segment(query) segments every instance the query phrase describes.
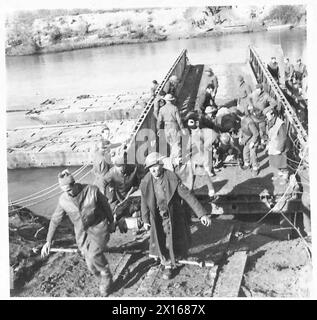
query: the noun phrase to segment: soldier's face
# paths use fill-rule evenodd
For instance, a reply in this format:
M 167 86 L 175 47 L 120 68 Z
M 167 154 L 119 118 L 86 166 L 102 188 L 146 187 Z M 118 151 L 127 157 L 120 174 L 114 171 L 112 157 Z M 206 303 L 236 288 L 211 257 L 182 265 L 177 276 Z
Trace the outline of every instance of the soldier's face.
M 70 185 L 61 186 L 62 191 L 66 192 L 68 195 L 73 196 L 74 194 L 74 184 Z
M 151 166 L 149 169 L 150 172 L 155 179 L 159 178 L 162 175 L 163 169 L 162 165 L 158 164 Z

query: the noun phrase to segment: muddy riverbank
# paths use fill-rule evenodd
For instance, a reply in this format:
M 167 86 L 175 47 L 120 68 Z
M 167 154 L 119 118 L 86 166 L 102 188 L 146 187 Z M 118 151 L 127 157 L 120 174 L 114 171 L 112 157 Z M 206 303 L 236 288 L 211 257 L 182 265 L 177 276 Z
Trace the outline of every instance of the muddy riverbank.
M 270 220 L 265 223 L 255 232 L 247 237 L 239 238 L 235 230 L 230 237 L 230 232 L 239 228 L 241 234 L 245 234 L 254 228 L 254 223 L 214 218 L 211 228 L 204 228 L 198 221 L 194 219 L 191 226 L 192 238 L 192 246 L 190 253 L 192 261 L 212 261 L 216 263 L 218 275 L 229 267 L 228 262 L 233 253 L 243 251 L 248 253 L 238 297 L 309 297 L 311 287 L 312 266 L 308 251 L 302 239 L 287 240 L 287 233 L 273 231 L 277 228 L 276 221 Z M 83 257 L 78 253 L 51 253 L 47 259 L 42 260 L 35 248 L 40 249 L 44 243 L 48 225 L 47 219 L 34 216 L 27 210 L 10 214 L 10 265 L 13 274 L 11 296 L 18 297 L 99 297 L 98 280 L 88 271 Z M 172 280 L 164 282 L 154 260 L 148 257 L 148 235 L 144 233 L 135 237 L 130 230 L 125 235 L 117 230 L 111 237 L 108 247 L 107 256 L 111 270 L 116 279 L 111 297 L 135 297 L 139 296 L 156 297 L 212 297 L 215 284 L 210 268 L 188 265 L 180 267 Z M 69 222 L 65 220 L 56 235 L 54 247 L 75 248 L 74 236 Z M 153 286 L 146 286 L 149 279 L 153 282 Z M 310 239 L 306 238 L 306 242 L 310 243 Z

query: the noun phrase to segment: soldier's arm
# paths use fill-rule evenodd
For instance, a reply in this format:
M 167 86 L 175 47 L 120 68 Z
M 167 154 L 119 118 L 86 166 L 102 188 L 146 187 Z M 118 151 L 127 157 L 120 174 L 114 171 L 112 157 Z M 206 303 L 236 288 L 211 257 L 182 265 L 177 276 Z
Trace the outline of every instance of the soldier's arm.
M 159 131 L 161 127 L 161 124 L 163 120 L 162 111 L 160 110 L 162 110 L 161 108 L 158 112 L 156 127 L 157 127 L 157 131 Z
M 141 188 L 141 211 L 142 219 L 143 223 L 150 224 L 150 211 L 145 200 L 145 197 Z
M 52 216 L 50 221 L 49 228 L 47 235 L 46 241 L 50 243 L 51 243 L 52 240 L 54 236 L 55 232 L 57 228 L 61 222 L 66 213 L 59 203 L 58 204 Z
M 108 202 L 108 200 L 98 189 L 97 192 L 97 201 L 100 205 L 102 209 L 103 213 L 104 211 L 105 216 L 110 223 L 113 223 L 114 219 L 113 216 L 112 211 Z
M 181 131 L 182 130 L 184 129 L 184 128 L 179 112 L 176 106 L 175 107 L 175 117 Z
M 177 191 L 179 195 L 182 199 L 186 201 L 186 202 L 191 208 L 194 212 L 197 217 L 200 218 L 208 214 L 207 213 L 206 211 L 197 199 L 193 194 L 183 183 L 179 182 L 178 184 Z

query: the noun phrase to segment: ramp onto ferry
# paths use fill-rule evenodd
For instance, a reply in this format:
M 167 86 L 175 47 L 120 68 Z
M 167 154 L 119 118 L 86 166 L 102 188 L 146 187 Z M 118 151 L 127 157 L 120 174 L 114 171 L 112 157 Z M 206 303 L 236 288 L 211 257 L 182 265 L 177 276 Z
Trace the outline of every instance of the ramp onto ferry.
M 251 171 L 244 171 L 237 165 L 224 167 L 213 179 L 214 184 L 217 195 L 217 199 L 209 199 L 206 178 L 202 169 L 202 174 L 195 177 L 194 192 L 213 214 L 247 214 L 251 213 L 264 214 L 270 211 L 294 212 L 302 211 L 302 193 L 297 182 L 297 177 L 291 176 L 289 184 L 281 185 L 279 180 L 272 181 L 273 173 L 268 163 L 268 157 L 266 152 L 259 153 L 260 171 L 259 176 L 253 177 Z M 195 65 L 190 64 L 185 50 L 181 53 L 160 85 L 157 92 L 164 88 L 165 84 L 172 75 L 176 75 L 180 82 L 176 96 L 176 104 L 183 118 L 188 111 L 195 109 L 199 110 L 204 100 L 208 77 L 205 71 L 210 66 L 218 78 L 219 86 L 215 101 L 220 106 L 230 107 L 236 105 L 238 86 L 237 78 L 239 74 L 243 75 L 246 81 L 254 88 L 259 78 L 264 82 L 270 93 L 285 110 L 287 125 L 290 131 L 297 134 L 303 149 L 307 138 L 299 122 L 293 114 L 285 99 L 272 82 L 271 77 L 254 49 L 249 48 L 249 60 L 244 63 L 229 63 L 217 64 L 207 63 Z M 146 154 L 157 150 L 156 121 L 153 115 L 152 101 L 150 100 L 134 129 L 127 147 L 129 161 L 135 162 L 142 166 Z M 159 151 L 165 155 L 169 156 L 169 151 L 161 147 L 161 136 L 160 138 Z M 138 134 L 145 128 L 149 134 L 146 138 Z M 139 147 L 144 153 L 142 158 Z M 166 165 L 169 169 L 173 167 Z
M 281 185 L 279 180 L 275 181 L 272 180 L 273 172 L 269 166 L 268 155 L 264 152 L 259 153 L 260 171 L 258 176 L 254 177 L 250 169 L 245 171 L 236 165 L 233 165 L 222 168 L 213 179 L 214 186 L 217 194 L 217 200 L 212 203 L 212 212 L 220 214 L 262 213 L 266 213 L 271 207 L 275 203 L 280 200 L 281 204 L 276 209 L 286 211 L 290 210 L 295 211 L 299 210 L 299 203 L 295 199 L 297 198 L 298 186 L 294 179 L 292 180 L 293 186 Z M 246 82 L 254 89 L 256 82 L 255 77 L 249 64 L 239 63 L 233 64 L 199 65 L 190 66 L 189 70 L 177 100 L 177 106 L 184 115 L 190 110 L 197 109 L 199 110 L 204 100 L 208 77 L 205 70 L 211 67 L 218 78 L 219 88 L 216 97 L 216 102 L 218 106 L 231 105 L 235 105 L 235 100 L 238 95 L 238 83 L 237 76 L 240 74 L 244 76 Z M 201 176 L 196 176 L 194 187 L 195 194 L 202 199 L 207 198 L 208 190 L 203 170 L 202 169 Z M 286 205 L 286 200 L 292 199 L 294 200 Z M 279 199 L 283 198 L 283 202 Z

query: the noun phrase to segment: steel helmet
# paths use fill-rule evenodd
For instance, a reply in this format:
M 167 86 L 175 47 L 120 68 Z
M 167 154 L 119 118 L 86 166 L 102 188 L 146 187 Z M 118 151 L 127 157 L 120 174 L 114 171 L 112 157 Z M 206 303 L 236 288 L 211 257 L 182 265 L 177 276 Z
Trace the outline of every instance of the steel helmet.
M 162 162 L 163 156 L 157 152 L 152 152 L 146 157 L 145 162 L 145 168 L 149 168 L 154 165 L 159 164 L 163 164 Z
M 167 101 L 171 101 L 175 100 L 175 99 L 172 94 L 167 94 L 164 96 L 164 100 Z

